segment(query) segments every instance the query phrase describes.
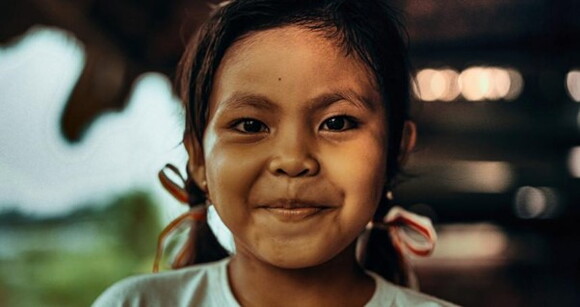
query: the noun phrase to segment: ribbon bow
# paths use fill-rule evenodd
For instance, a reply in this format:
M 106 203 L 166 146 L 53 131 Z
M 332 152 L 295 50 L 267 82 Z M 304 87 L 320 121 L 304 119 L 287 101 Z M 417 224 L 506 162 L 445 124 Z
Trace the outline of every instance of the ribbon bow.
M 203 204 L 192 208 L 178 217 L 162 230 L 161 234 L 159 235 L 154 263 L 153 272 L 158 272 L 160 263 L 162 259 L 166 238 L 175 231 L 182 225 L 186 223 L 195 224 L 196 222 L 205 221 L 207 214 L 207 208 Z M 182 203 L 187 205 L 189 202 L 189 196 L 185 188 L 185 180 L 177 168 L 171 164 L 167 164 L 158 174 L 159 179 L 163 187 L 176 199 Z M 184 246 L 180 249 L 173 262 L 172 267 L 176 268 L 184 266 L 193 253 L 193 248 L 190 234 L 189 238 Z M 178 183 L 169 178 L 168 172 L 170 171 L 182 182 Z M 191 231 L 197 231 L 193 227 Z
M 398 251 L 402 254 L 407 251 L 419 256 L 428 256 L 433 252 L 437 239 L 436 233 L 430 219 L 407 211 L 400 207 L 394 205 L 382 221 L 388 226 L 388 230 L 391 236 L 393 244 Z M 405 228 L 410 228 L 423 240 L 419 240 L 416 235 L 414 236 L 409 235 L 408 231 L 405 231 Z

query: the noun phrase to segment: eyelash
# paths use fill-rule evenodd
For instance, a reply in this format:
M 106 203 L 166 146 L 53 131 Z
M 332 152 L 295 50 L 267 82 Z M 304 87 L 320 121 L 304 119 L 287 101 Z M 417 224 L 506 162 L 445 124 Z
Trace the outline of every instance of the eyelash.
M 262 122 L 258 120 L 251 118 L 243 118 L 236 120 L 231 126 L 231 128 L 241 133 L 248 134 L 254 134 L 258 133 L 267 132 L 269 131 L 269 128 Z M 244 129 L 244 124 L 249 123 L 253 122 L 259 125 L 260 125 L 260 131 L 256 132 L 248 131 Z
M 319 129 L 327 131 L 336 132 L 340 132 L 347 131 L 349 130 L 358 128 L 358 127 L 360 123 L 357 119 L 351 116 L 345 115 L 336 115 L 338 116 L 333 116 L 325 120 L 321 125 Z M 323 127 L 329 123 L 329 121 L 333 120 L 334 119 L 341 119 L 346 120 L 344 124 L 348 127 L 347 128 L 335 129 L 336 130 L 330 129 L 323 129 Z
M 358 128 L 360 123 L 357 119 L 351 116 L 345 115 L 336 115 L 338 116 L 333 116 L 323 121 L 319 128 L 321 130 L 332 132 L 341 132 L 349 130 Z M 250 118 L 242 118 L 233 122 L 231 126 L 232 129 L 244 134 L 255 134 L 269 131 L 269 128 L 262 122 L 256 119 Z M 328 127 L 329 121 L 333 120 L 336 119 L 341 119 L 346 120 L 344 124 L 348 128 L 331 129 Z M 247 124 L 251 124 L 251 123 L 255 124 L 260 125 L 259 131 L 248 131 L 244 125 Z M 327 126 L 327 129 L 323 127 Z

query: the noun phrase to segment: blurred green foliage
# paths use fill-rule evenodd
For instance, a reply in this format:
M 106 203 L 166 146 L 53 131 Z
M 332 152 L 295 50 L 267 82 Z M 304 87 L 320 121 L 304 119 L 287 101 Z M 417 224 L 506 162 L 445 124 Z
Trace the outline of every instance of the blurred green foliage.
M 141 192 L 133 192 L 121 197 L 102 209 L 98 209 L 94 206 L 76 211 L 67 216 L 45 219 L 31 218 L 15 212 L 8 212 L 0 215 L 0 306 L 89 306 L 101 292 L 116 281 L 133 274 L 151 272 L 157 237 L 161 229 L 157 213 L 157 207 L 148 194 Z

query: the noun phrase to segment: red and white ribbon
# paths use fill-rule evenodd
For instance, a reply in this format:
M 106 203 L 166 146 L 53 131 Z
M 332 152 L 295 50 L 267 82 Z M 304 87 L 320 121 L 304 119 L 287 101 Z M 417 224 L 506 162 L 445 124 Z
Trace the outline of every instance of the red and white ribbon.
M 430 219 L 405 210 L 395 205 L 384 218 L 384 222 L 388 227 L 394 246 L 402 253 L 408 251 L 419 256 L 428 256 L 433 252 L 437 239 L 437 235 Z M 423 240 L 419 240 L 411 236 L 402 228 L 407 227 L 413 230 L 424 239 Z

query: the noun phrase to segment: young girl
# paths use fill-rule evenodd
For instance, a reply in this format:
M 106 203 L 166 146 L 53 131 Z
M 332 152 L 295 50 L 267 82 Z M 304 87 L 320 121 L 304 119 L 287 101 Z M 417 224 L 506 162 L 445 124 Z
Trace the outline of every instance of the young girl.
M 406 223 L 433 242 L 435 236 L 429 222 L 396 207 L 389 212 L 392 187 L 400 165 L 415 143 L 415 126 L 408 118 L 410 75 L 405 45 L 393 10 L 380 0 L 233 0 L 219 5 L 186 50 L 178 69 L 177 87 L 185 104 L 186 124 L 184 143 L 189 154 L 188 177 L 183 191 L 161 175 L 166 188 L 193 208 L 183 217 L 197 220 L 188 244 L 173 265 L 185 269 L 130 278 L 111 287 L 95 302 L 95 306 L 373 306 L 447 306 L 451 304 L 397 285 L 409 286 L 412 282 L 403 255 L 405 251 L 427 254 L 431 247 L 414 244 L 400 232 L 399 226 Z M 206 221 L 207 208 L 216 213 L 233 235 L 236 250 L 230 254 L 220 246 Z

